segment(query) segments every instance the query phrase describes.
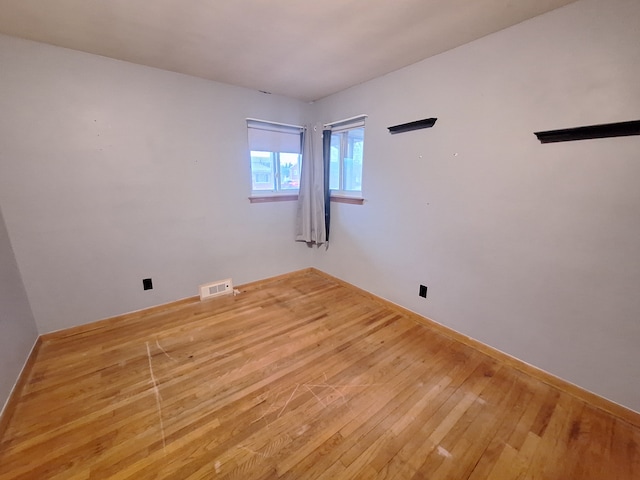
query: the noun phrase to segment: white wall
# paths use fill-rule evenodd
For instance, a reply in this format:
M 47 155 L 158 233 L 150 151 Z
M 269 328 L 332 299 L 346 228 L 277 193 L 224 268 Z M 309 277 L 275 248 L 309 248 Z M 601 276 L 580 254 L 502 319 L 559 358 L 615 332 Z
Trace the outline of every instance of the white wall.
M 48 332 L 197 294 L 198 284 L 228 277 L 242 283 L 310 266 L 306 247 L 294 243 L 295 202 L 249 205 L 250 181 L 245 117 L 254 117 L 289 123 L 304 122 L 310 106 L 298 101 L 0 35 L 0 201 L 17 260 L 40 333 Z M 142 290 L 142 278 L 153 277 L 154 290 Z
M 37 330 L 13 252 L 2 214 L 0 209 L 0 415 L 4 408 L 5 404 L 23 366 L 37 338 Z
M 332 204 L 332 239 L 329 251 L 315 251 L 317 267 L 615 401 L 640 411 L 640 184 L 640 136 L 543 145 L 533 136 L 534 131 L 640 119 L 640 3 L 636 0 L 584 0 L 317 102 L 316 120 L 325 122 L 367 112 L 368 116 L 365 135 L 364 206 Z M 433 116 L 439 118 L 434 128 L 390 136 L 385 127 Z M 420 282 L 429 286 L 426 302 L 417 295 Z

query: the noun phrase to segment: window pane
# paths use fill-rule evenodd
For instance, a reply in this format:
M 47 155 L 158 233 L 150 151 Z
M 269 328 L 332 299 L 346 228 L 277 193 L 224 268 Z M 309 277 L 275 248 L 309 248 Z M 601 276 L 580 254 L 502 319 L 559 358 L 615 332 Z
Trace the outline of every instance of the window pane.
M 275 190 L 274 159 L 274 155 L 272 152 L 252 151 L 251 152 L 252 190 Z
M 300 155 L 289 153 L 279 153 L 280 181 L 281 190 L 299 190 L 300 174 Z
M 289 193 L 299 191 L 302 156 L 302 144 L 304 136 L 304 127 L 295 126 L 254 119 L 247 119 L 248 137 L 251 171 L 251 187 L 253 192 L 269 192 L 276 193 L 282 191 Z
M 362 170 L 363 150 L 364 128 L 358 128 L 347 131 L 347 142 L 344 163 L 344 190 L 351 191 L 362 191 Z
M 340 158 L 341 134 L 332 134 L 331 137 L 330 160 L 330 178 L 329 182 L 331 190 L 340 190 Z

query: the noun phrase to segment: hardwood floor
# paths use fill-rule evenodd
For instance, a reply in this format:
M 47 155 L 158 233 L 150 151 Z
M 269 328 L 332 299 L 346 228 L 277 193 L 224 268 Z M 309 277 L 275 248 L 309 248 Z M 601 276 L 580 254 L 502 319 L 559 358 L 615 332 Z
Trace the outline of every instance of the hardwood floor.
M 401 311 L 311 270 L 297 274 L 247 286 L 239 295 L 202 302 L 194 300 L 73 331 L 43 338 L 35 362 L 0 444 L 0 479 L 273 479 L 570 479 L 640 479 L 640 428 L 417 322 Z

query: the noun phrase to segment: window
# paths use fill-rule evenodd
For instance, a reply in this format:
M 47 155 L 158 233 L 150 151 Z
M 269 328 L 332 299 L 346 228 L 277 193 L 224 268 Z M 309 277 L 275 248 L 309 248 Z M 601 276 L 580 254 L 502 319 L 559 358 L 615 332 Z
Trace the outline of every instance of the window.
M 297 194 L 299 188 L 302 151 L 303 127 L 288 125 L 253 119 L 247 119 L 252 186 L 252 195 Z
M 331 127 L 330 174 L 330 179 L 329 183 L 332 193 L 349 196 L 362 197 L 362 189 L 363 158 L 364 144 L 364 115 L 353 119 L 326 125 Z

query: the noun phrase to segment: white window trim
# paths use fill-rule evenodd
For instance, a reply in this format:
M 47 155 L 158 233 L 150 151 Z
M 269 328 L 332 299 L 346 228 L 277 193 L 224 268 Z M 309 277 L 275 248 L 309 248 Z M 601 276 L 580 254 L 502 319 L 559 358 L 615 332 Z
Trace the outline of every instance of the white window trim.
M 355 128 L 358 126 L 364 126 L 366 118 L 369 116 L 365 114 L 362 114 L 355 116 L 344 119 L 331 122 L 327 123 L 323 125 L 324 129 L 332 129 L 332 130 L 340 128 L 345 125 L 349 125 L 348 129 L 349 128 Z M 350 125 L 353 124 L 353 126 Z

